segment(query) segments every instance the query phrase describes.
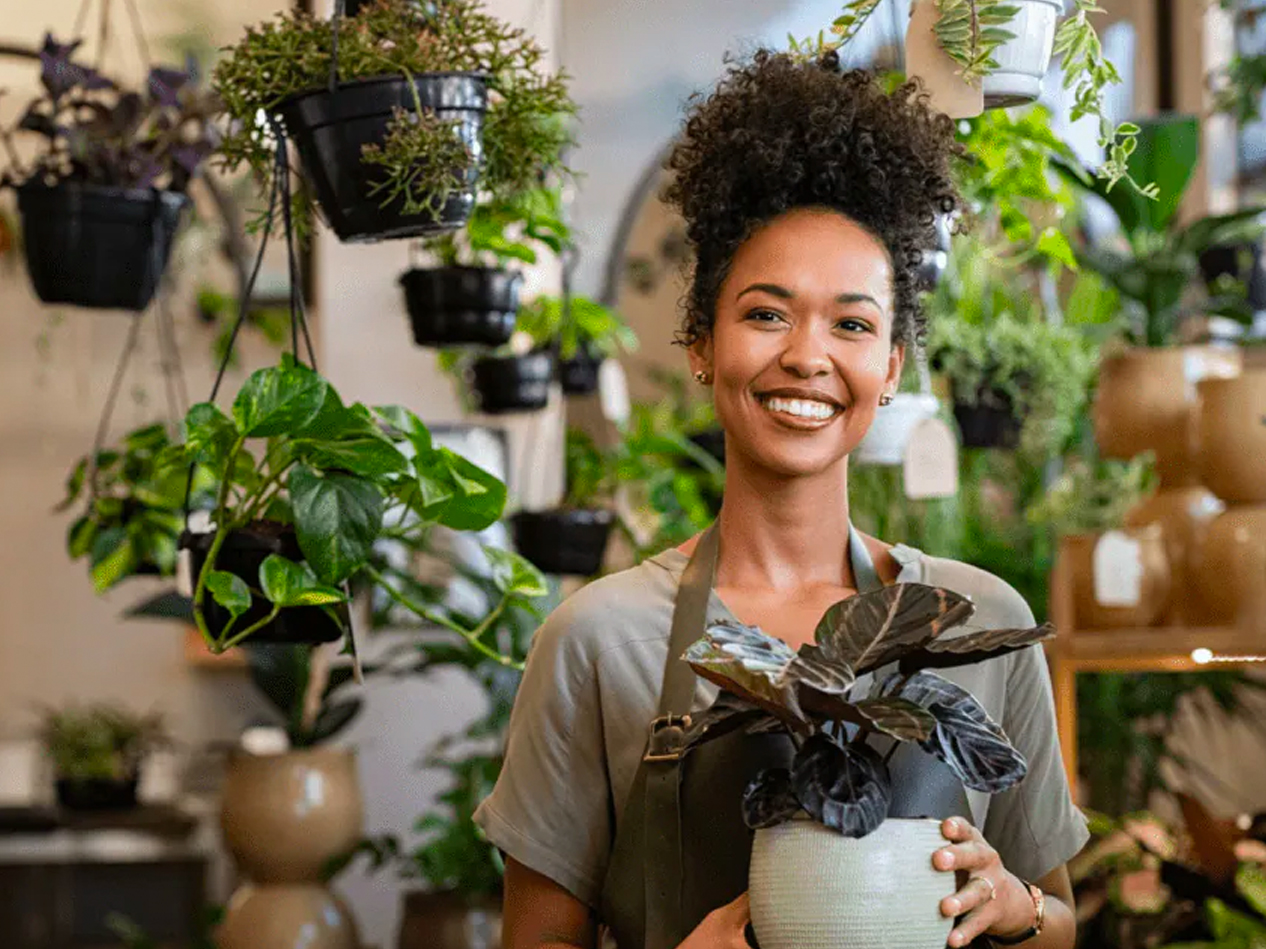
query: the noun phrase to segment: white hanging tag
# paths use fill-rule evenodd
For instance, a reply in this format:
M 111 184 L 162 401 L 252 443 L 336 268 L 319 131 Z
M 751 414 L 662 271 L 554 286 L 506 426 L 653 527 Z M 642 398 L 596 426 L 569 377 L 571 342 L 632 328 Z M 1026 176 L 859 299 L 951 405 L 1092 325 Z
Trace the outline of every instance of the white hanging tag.
M 192 563 L 192 551 L 187 548 L 180 548 L 177 553 L 175 576 L 178 591 L 182 596 L 192 599 L 194 589 Z
M 931 106 L 955 119 L 979 116 L 984 110 L 983 84 L 970 84 L 959 75 L 960 67 L 941 47 L 933 30 L 940 17 L 939 6 L 934 0 L 914 0 L 905 42 L 906 74 L 911 77 L 918 76 L 923 80 L 925 90 L 929 93 Z
M 598 391 L 601 409 L 604 417 L 617 426 L 622 426 L 629 420 L 631 413 L 631 404 L 627 376 L 621 365 L 616 359 L 606 358 L 600 363 L 598 371 Z
M 1121 531 L 1110 531 L 1103 534 L 1096 543 L 1093 559 L 1094 598 L 1099 605 L 1107 607 L 1135 607 L 1139 605 L 1142 595 L 1143 566 L 1140 542 Z
M 958 445 L 953 431 L 948 424 L 939 418 L 931 417 L 918 422 L 911 433 L 903 458 L 903 484 L 906 497 L 912 499 L 946 498 L 956 496 L 959 487 Z

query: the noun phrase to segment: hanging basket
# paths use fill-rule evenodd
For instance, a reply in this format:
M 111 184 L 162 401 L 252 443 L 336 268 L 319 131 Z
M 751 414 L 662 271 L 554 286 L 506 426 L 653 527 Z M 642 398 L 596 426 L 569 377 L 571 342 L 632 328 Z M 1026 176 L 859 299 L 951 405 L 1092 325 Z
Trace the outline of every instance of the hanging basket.
M 99 309 L 143 310 L 150 304 L 168 263 L 172 243 L 189 198 L 180 193 L 150 189 L 129 189 L 65 182 L 51 187 L 40 183 L 28 183 L 18 188 L 18 203 L 23 225 L 27 269 L 38 298 L 46 304 L 66 304 Z
M 1041 96 L 1043 81 L 1050 65 L 1057 23 L 1065 8 L 1064 0 L 1010 0 L 1009 4 L 1018 8 L 1017 15 L 1003 28 L 1013 34 L 1013 38 L 1000 45 L 992 55 L 998 66 L 983 77 L 982 84 L 985 109 L 1005 108 L 1034 102 Z
M 939 403 L 936 397 L 930 394 L 910 393 L 897 393 L 892 403 L 877 409 L 872 425 L 851 455 L 857 464 L 888 465 L 899 465 L 903 463 L 907 446 L 916 427 L 923 421 L 936 415 L 939 409 Z
M 259 568 L 269 554 L 278 554 L 296 562 L 303 561 L 294 528 L 271 522 L 260 522 L 244 529 L 230 531 L 217 556 L 215 569 L 236 575 L 253 590 L 259 589 Z M 322 608 L 309 606 L 282 609 L 276 619 L 251 634 L 250 641 L 256 643 L 318 644 L 336 641 L 342 637 L 347 620 L 345 605 L 331 608 L 342 616 L 341 623 Z M 191 572 L 195 586 L 215 534 L 184 531 L 177 545 L 191 552 Z M 231 615 L 205 590 L 202 601 L 203 614 L 212 636 L 220 637 Z M 242 630 L 265 618 L 271 610 L 271 603 L 252 593 L 252 606 L 234 624 L 234 630 Z
M 963 448 L 1014 450 L 1019 444 L 1021 428 L 1021 423 L 1015 416 L 1012 400 L 1004 392 L 986 388 L 977 393 L 976 401 L 972 403 L 954 401 L 953 413 L 961 434 L 961 440 Z
M 278 110 L 297 149 L 305 173 L 313 187 L 325 217 L 341 242 L 356 242 L 432 236 L 463 226 L 473 209 L 482 149 L 482 126 L 487 104 L 486 77 L 475 73 L 433 73 L 414 76 L 412 86 L 403 76 L 390 76 L 338 83 L 334 90 L 320 89 L 293 96 L 281 103 Z M 414 88 L 422 108 L 449 123 L 475 159 L 464 176 L 464 187 L 454 190 L 436 218 L 428 213 L 405 214 L 400 199 L 385 204 L 371 192 L 379 170 L 361 160 L 365 145 L 383 144 L 395 109 L 415 113 Z
M 533 512 L 521 511 L 513 516 L 512 521 L 516 550 L 544 573 L 558 575 L 592 576 L 600 571 L 614 519 L 611 511 L 604 509 L 561 509 Z
M 559 379 L 564 393 L 570 395 L 584 395 L 593 393 L 598 390 L 599 369 L 605 357 L 594 353 L 587 347 L 581 346 L 572 358 L 558 359 Z
M 507 342 L 513 334 L 523 276 L 517 272 L 488 268 L 454 266 L 431 269 L 414 268 L 405 272 L 399 279 L 404 292 L 415 341 L 419 346 L 443 346 L 473 344 L 499 346 Z
M 472 384 L 482 412 L 488 414 L 498 414 L 541 410 L 547 405 L 550 385 L 553 379 L 555 366 L 553 355 L 548 351 L 538 350 L 520 356 L 500 357 L 490 356 L 477 359 L 472 366 Z

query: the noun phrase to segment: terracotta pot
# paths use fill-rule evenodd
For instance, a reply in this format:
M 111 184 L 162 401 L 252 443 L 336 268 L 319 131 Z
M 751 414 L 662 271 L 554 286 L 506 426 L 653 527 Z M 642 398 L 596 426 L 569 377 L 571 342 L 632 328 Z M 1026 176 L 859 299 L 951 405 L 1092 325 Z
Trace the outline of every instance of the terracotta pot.
M 451 892 L 408 892 L 405 896 L 397 949 L 501 949 L 502 902 L 500 896 L 477 896 Z
M 362 835 L 363 803 L 354 754 L 349 748 L 310 748 L 277 755 L 234 754 L 230 762 L 224 788 L 221 821 L 225 841 L 244 875 L 256 883 L 320 882 L 323 869 L 330 859 L 350 851 Z
M 1259 593 L 1266 582 L 1266 505 L 1231 506 L 1209 526 L 1193 554 L 1191 565 L 1197 604 L 1202 622 L 1212 625 L 1236 623 L 1248 594 Z
M 1226 505 L 1204 486 L 1157 491 L 1126 514 L 1125 523 L 1127 527 L 1139 528 L 1156 523 L 1161 527 L 1171 577 L 1170 609 L 1164 621 L 1177 625 L 1194 621 L 1200 612 L 1194 605 L 1193 581 L 1190 575 L 1190 563 L 1209 526 L 1225 510 Z
M 294 884 L 246 885 L 236 891 L 226 907 L 224 920 L 214 933 L 216 949 L 354 949 L 361 949 L 354 919 L 346 903 L 319 883 Z
M 1205 346 L 1164 348 L 1135 348 L 1102 361 L 1098 389 L 1092 411 L 1097 445 L 1104 456 L 1127 459 L 1149 450 L 1156 452 L 1157 470 L 1163 488 L 1187 487 L 1198 483 L 1198 467 L 1195 450 L 1197 393 L 1195 383 L 1207 378 L 1230 378 L 1239 374 L 1243 360 L 1239 349 Z
M 1063 539 L 1061 553 L 1073 585 L 1074 608 L 1077 628 L 1090 629 L 1151 626 L 1159 622 L 1168 610 L 1171 590 L 1171 578 L 1162 530 L 1158 523 L 1139 528 L 1128 528 L 1121 532 L 1139 543 L 1142 572 L 1137 606 L 1105 606 L 1096 599 L 1094 576 L 1094 557 L 1100 534 L 1071 535 Z
M 1198 384 L 1201 406 L 1199 428 L 1201 480 L 1219 497 L 1231 504 L 1257 504 L 1266 502 L 1266 370 L 1251 370 L 1233 379 L 1207 379 Z

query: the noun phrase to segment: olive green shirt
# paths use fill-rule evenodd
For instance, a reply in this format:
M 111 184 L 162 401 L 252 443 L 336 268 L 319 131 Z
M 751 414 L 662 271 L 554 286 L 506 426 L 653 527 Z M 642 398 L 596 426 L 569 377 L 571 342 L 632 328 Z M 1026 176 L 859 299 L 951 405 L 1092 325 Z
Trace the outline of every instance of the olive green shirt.
M 592 582 L 564 601 L 536 632 L 509 726 L 505 762 L 498 783 L 473 818 L 495 845 L 515 860 L 549 877 L 592 908 L 597 908 L 608 859 L 658 702 L 677 586 L 688 557 L 672 548 L 631 569 Z M 1018 786 L 995 796 L 968 790 L 972 818 L 1012 873 L 1033 881 L 1076 855 L 1088 838 L 1085 820 L 1071 800 L 1059 750 L 1049 676 L 1042 646 L 1034 646 L 969 666 L 938 671 L 976 696 L 1028 761 L 1028 775 Z M 997 577 L 966 564 L 938 558 L 899 544 L 891 552 L 902 568 L 896 582 L 917 582 L 943 587 L 970 598 L 976 607 L 971 628 L 1029 627 L 1034 624 L 1033 612 L 1015 590 Z M 706 708 L 716 696 L 716 686 L 699 679 L 694 708 Z M 714 591 L 709 605 L 709 620 L 736 620 Z

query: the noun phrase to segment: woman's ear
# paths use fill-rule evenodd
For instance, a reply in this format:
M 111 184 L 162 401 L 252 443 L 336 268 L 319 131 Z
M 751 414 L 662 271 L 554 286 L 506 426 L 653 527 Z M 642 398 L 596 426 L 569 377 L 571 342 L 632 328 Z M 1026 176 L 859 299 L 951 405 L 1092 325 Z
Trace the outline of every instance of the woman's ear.
M 903 342 L 893 343 L 890 352 L 888 366 L 888 371 L 886 376 L 885 393 L 895 394 L 900 386 L 906 352 L 906 344 Z
M 691 376 L 698 382 L 702 384 L 710 384 L 713 378 L 713 362 L 712 341 L 710 336 L 698 339 L 688 347 L 687 351 Z

